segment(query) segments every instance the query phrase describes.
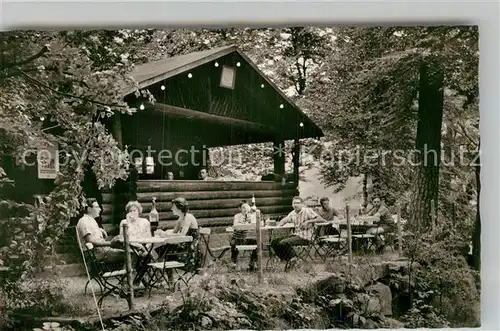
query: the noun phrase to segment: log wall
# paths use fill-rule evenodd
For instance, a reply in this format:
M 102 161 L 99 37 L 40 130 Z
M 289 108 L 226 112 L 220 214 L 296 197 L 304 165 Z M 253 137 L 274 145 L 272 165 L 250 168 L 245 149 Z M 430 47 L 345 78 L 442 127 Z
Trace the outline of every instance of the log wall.
M 161 228 L 172 228 L 177 218 L 171 211 L 171 201 L 177 197 L 183 197 L 188 200 L 190 212 L 196 217 L 200 226 L 209 227 L 225 227 L 232 224 L 233 216 L 239 212 L 239 202 L 244 199 L 250 202 L 253 194 L 256 200 L 256 204 L 263 214 L 272 217 L 285 215 L 292 210 L 291 204 L 295 191 L 295 184 L 291 183 L 284 184 L 268 181 L 253 182 L 235 181 L 178 181 L 156 180 L 138 180 L 137 185 L 137 199 L 143 207 L 142 217 L 149 219 L 149 214 L 152 204 L 152 198 L 156 196 L 157 208 L 159 215 Z M 125 216 L 125 207 L 128 192 L 104 192 L 103 196 L 102 213 L 101 217 L 103 226 L 109 233 L 115 233 L 120 222 Z

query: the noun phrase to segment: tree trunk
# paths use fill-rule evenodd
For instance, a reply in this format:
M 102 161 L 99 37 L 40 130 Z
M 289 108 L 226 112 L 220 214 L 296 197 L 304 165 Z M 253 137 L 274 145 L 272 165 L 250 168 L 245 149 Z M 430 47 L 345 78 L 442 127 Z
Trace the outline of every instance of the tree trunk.
M 299 185 L 300 175 L 300 168 L 299 170 L 300 164 L 300 153 L 301 151 L 299 138 L 294 140 L 293 153 L 293 179 L 294 183 L 298 186 Z
M 480 266 L 481 236 L 481 230 L 480 207 L 480 192 L 481 188 L 480 175 L 480 168 L 481 170 L 479 155 L 477 161 L 475 165 L 475 170 L 476 184 L 477 194 L 476 217 L 474 227 L 472 242 L 473 264 L 474 268 L 478 271 L 480 271 Z
M 438 63 L 422 61 L 420 68 L 420 75 L 419 98 L 418 121 L 416 143 L 416 159 L 417 173 L 411 214 L 411 224 L 415 229 L 426 228 L 431 224 L 431 200 L 435 203 L 437 213 L 439 184 L 440 150 L 443 107 L 443 90 L 444 72 Z
M 365 210 L 368 204 L 368 175 L 369 174 L 365 173 L 363 179 L 363 210 Z

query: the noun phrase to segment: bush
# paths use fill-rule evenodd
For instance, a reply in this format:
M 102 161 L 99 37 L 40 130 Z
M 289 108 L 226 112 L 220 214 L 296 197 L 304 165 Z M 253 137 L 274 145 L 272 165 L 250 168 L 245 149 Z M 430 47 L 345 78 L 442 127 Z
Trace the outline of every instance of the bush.
M 78 307 L 73 303 L 68 303 L 63 294 L 63 285 L 60 279 L 46 278 L 41 279 L 34 279 L 23 284 L 20 288 L 14 287 L 9 289 L 10 292 L 4 292 L 5 308 L 8 314 L 13 315 L 24 315 L 36 317 L 59 316 L 65 314 L 72 314 L 80 312 Z
M 411 312 L 412 316 L 423 316 L 436 324 L 442 323 L 441 317 L 445 318 L 452 327 L 474 327 L 480 325 L 480 315 L 479 311 L 480 303 L 479 293 L 475 283 L 476 272 L 470 268 L 461 252 L 462 247 L 466 237 L 462 232 L 455 229 L 449 224 L 443 222 L 435 230 L 412 240 L 409 244 L 409 254 L 411 260 L 418 263 L 419 267 L 412 271 L 412 278 L 415 284 L 413 291 L 415 311 Z M 423 319 L 413 317 L 410 324 L 420 327 L 428 326 L 415 324 Z M 433 308 L 428 313 L 429 307 Z

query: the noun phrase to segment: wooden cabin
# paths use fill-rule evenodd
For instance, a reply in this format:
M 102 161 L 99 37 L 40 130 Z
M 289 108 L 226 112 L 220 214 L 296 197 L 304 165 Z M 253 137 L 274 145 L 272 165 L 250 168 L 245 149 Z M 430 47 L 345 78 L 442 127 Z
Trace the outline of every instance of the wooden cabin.
M 84 189 L 87 195 L 95 196 L 102 205 L 101 223 L 108 233 L 116 233 L 118 225 L 125 215 L 124 207 L 128 200 L 137 199 L 143 206 L 143 216 L 148 217 L 153 196 L 157 198 L 157 209 L 160 215 L 160 226 L 171 226 L 175 218 L 170 211 L 171 201 L 174 197 L 183 196 L 188 200 L 191 212 L 196 216 L 202 226 L 220 227 L 230 224 L 240 201 L 255 196 L 258 208 L 265 214 L 272 216 L 284 215 L 290 211 L 292 198 L 296 194 L 298 180 L 299 150 L 295 147 L 294 160 L 294 177 L 284 184 L 278 179 L 285 175 L 285 154 L 274 153 L 274 172 L 278 180 L 252 182 L 215 180 L 201 181 L 197 179 L 198 171 L 208 163 L 208 148 L 213 147 L 254 143 L 273 142 L 277 151 L 287 139 L 295 141 L 298 148 L 299 139 L 324 136 L 321 129 L 316 125 L 235 46 L 227 46 L 170 58 L 136 66 L 133 75 L 141 90 L 149 90 L 156 100 L 153 104 L 146 99 L 136 96 L 133 89 L 124 91 L 124 99 L 139 110 L 132 115 L 115 114 L 105 122 L 115 138 L 123 147 L 127 146 L 133 157 L 142 155 L 142 173 L 132 176 L 125 182 L 120 182 L 111 190 L 100 192 L 90 172 L 84 183 Z M 14 173 L 17 193 L 29 200 L 36 195 L 49 193 L 53 187 L 53 178 L 41 176 L 35 161 L 33 167 L 24 166 L 20 169 L 9 169 L 9 174 Z M 174 172 L 174 180 L 166 180 L 166 171 Z M 154 162 L 147 158 L 148 149 Z M 197 153 L 188 154 L 191 149 Z
M 144 217 L 149 213 L 153 196 L 157 198 L 161 226 L 171 226 L 176 217 L 170 212 L 171 200 L 177 196 L 183 196 L 189 201 L 191 212 L 196 216 L 202 226 L 222 226 L 230 224 L 240 201 L 255 196 L 256 204 L 263 213 L 272 216 L 284 215 L 290 211 L 292 198 L 297 192 L 299 154 L 295 152 L 293 181 L 284 183 L 275 180 L 254 182 L 211 180 L 201 182 L 197 177 L 200 168 L 207 166 L 208 158 L 207 148 L 254 143 L 273 142 L 277 151 L 288 140 L 295 140 L 297 148 L 299 139 L 324 136 L 321 130 L 274 84 L 266 77 L 248 57 L 235 46 L 228 46 L 170 58 L 137 66 L 133 74 L 141 89 L 148 89 L 157 101 L 149 104 L 146 99 L 138 98 L 130 90 L 125 93 L 127 102 L 138 108 L 138 112 L 132 115 L 114 114 L 109 125 L 115 138 L 136 155 L 146 154 L 148 150 L 155 151 L 149 154 L 153 159 L 154 165 L 148 167 L 146 157 L 142 158 L 142 174 L 138 174 L 137 182 L 115 187 L 113 191 L 102 193 L 103 210 L 102 223 L 108 227 L 119 224 L 124 215 L 124 205 L 128 200 L 136 198 L 144 207 Z M 280 178 L 285 175 L 285 153 L 274 153 L 274 173 Z M 166 180 L 166 171 L 174 172 L 175 180 Z M 174 160 L 176 155 L 183 155 L 184 159 Z M 172 162 L 165 162 L 170 154 Z M 198 152 L 187 154 L 191 149 Z M 159 155 L 162 150 L 163 160 Z

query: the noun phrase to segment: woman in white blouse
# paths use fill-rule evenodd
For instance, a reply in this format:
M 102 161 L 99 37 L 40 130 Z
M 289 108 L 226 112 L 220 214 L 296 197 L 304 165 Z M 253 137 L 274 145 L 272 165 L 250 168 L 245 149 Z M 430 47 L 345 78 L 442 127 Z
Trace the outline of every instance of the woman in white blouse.
M 123 239 L 123 225 L 126 221 L 128 225 L 128 232 L 129 238 L 144 238 L 152 237 L 150 223 L 148 220 L 139 216 L 142 212 L 142 205 L 137 201 L 129 201 L 124 209 L 127 211 L 126 218 L 120 222 L 120 231 L 119 236 Z M 139 244 L 130 244 L 135 247 L 137 254 L 141 256 L 135 263 L 135 268 L 138 272 L 133 283 L 139 284 L 145 273 L 145 269 L 142 265 L 149 263 L 151 258 L 147 253 L 149 247 Z
M 131 201 L 127 203 L 125 209 L 127 213 L 126 219 L 122 220 L 120 224 L 120 236 L 123 236 L 123 228 L 122 226 L 126 221 L 128 225 L 128 233 L 130 238 L 135 237 L 152 237 L 150 223 L 146 218 L 138 217 L 142 212 L 142 208 L 141 204 L 137 201 Z

